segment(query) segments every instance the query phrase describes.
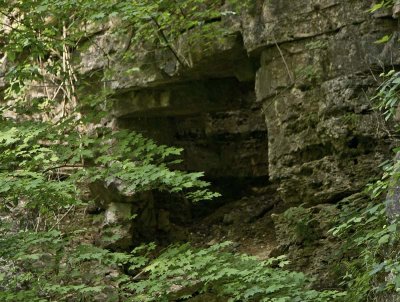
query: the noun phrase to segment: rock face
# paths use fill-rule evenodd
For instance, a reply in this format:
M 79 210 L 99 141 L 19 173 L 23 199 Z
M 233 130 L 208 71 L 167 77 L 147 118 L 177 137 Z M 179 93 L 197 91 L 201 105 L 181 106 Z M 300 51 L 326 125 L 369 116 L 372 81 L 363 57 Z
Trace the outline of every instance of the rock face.
M 116 64 L 112 68 L 118 71 L 110 86 L 115 92 L 114 116 L 118 127 L 140 131 L 159 142 L 186 148 L 183 169 L 206 171 L 206 176 L 225 197 L 225 202 L 236 200 L 273 184 L 279 197 L 282 211 L 302 204 L 311 214 L 322 219 L 327 212 L 332 214 L 330 205 L 356 193 L 379 174 L 378 165 L 384 159 L 390 157 L 391 140 L 387 127 L 373 108 L 370 98 L 378 84 L 377 74 L 400 64 L 397 32 L 387 44 L 373 43 L 386 34 L 396 32 L 398 22 L 389 14 L 372 15 L 367 12 L 371 2 L 363 0 L 257 0 L 249 13 L 245 12 L 235 20 L 222 20 L 222 24 L 234 24 L 231 34 L 221 40 L 189 47 L 184 42 L 184 37 L 178 44 L 178 50 L 189 64 L 182 66 L 166 49 L 149 52 L 127 49 L 138 54 L 135 61 L 128 65 Z M 152 208 L 131 209 L 132 214 L 140 216 L 142 234 L 162 229 L 169 236 L 179 233 L 178 238 L 186 238 L 180 231 L 190 215 L 190 207 L 186 205 L 182 215 L 171 215 L 174 211 L 159 205 L 165 196 L 153 197 Z M 92 45 L 78 54 L 81 59 L 80 72 L 87 74 L 101 70 L 107 65 L 106 53 Z M 107 32 L 97 35 L 97 44 L 110 45 L 104 49 L 112 55 L 124 46 L 122 42 L 110 43 Z M 281 246 L 295 245 L 299 242 L 285 242 L 280 225 L 283 219 L 275 218 L 278 240 Z M 295 263 L 307 270 L 301 249 L 296 249 L 297 254 L 289 253 Z M 119 217 L 111 213 L 113 209 L 127 207 L 111 202 L 105 202 L 106 216 Z M 306 256 L 323 263 L 316 250 Z M 224 219 L 227 225 L 232 220 L 228 214 Z M 134 226 L 129 232 L 140 232 Z M 319 236 L 325 237 L 323 229 Z M 308 245 L 303 252 L 311 250 Z
M 289 41 L 262 51 L 260 68 L 257 73 L 256 88 L 258 101 L 263 103 L 269 135 L 269 169 L 271 179 L 279 181 L 281 185 L 279 189 L 285 202 L 293 204 L 301 203 L 316 204 L 323 202 L 334 202 L 362 188 L 372 175 L 371 171 L 381 160 L 388 146 L 387 135 L 382 129 L 383 125 L 379 118 L 373 111 L 368 97 L 372 94 L 377 83 L 373 73 L 383 67 L 392 65 L 399 57 L 391 43 L 384 46 L 373 43 L 383 35 L 376 28 L 390 28 L 390 23 L 386 20 L 376 20 L 370 17 L 363 21 L 351 18 L 341 10 L 350 4 L 337 2 L 323 11 L 327 14 L 337 15 L 336 20 L 343 12 L 345 20 L 352 20 L 351 24 L 334 27 L 335 32 L 320 33 L 320 27 L 316 26 L 314 34 L 311 36 L 313 22 L 318 20 L 311 21 L 310 28 L 301 35 L 308 38 L 299 39 L 280 38 Z M 310 11 L 310 18 L 317 13 Z M 293 23 L 293 28 L 298 27 L 297 23 Z M 285 34 L 290 29 L 284 29 Z

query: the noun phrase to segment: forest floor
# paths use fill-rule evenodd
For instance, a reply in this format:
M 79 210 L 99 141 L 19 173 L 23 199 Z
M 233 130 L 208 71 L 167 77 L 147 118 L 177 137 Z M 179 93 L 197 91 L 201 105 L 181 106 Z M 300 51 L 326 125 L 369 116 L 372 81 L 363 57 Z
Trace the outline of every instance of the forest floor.
M 210 246 L 217 243 L 231 240 L 233 251 L 243 253 L 255 256 L 262 260 L 272 256 L 278 244 L 275 237 L 274 223 L 272 217 L 275 213 L 279 213 L 277 206 L 279 200 L 268 189 L 266 192 L 244 197 L 236 201 L 230 202 L 221 206 L 208 215 L 194 222 L 190 229 L 189 241 L 196 246 Z

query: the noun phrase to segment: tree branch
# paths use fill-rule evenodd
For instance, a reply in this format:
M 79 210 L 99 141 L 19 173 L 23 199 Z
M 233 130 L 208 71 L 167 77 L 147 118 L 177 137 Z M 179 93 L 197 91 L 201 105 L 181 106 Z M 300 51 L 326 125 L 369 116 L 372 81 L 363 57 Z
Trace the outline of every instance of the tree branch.
M 166 44 L 166 45 L 168 48 L 173 54 L 177 60 L 182 66 L 186 66 L 180 58 L 178 54 L 174 48 L 171 45 L 169 41 L 161 27 L 156 18 L 152 17 L 151 18 L 152 20 L 155 24 L 162 39 Z

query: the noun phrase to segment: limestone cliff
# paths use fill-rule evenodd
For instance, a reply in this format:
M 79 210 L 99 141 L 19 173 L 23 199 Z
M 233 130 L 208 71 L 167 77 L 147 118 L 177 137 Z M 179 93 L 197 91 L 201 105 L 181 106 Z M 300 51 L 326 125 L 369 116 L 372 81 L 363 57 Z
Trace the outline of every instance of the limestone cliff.
M 260 233 L 265 232 L 266 238 L 258 238 L 257 244 L 268 249 L 269 240 L 274 243 L 273 253 L 287 253 L 298 267 L 318 274 L 331 262 L 335 244 L 326 233 L 329 228 L 328 219 L 337 214 L 331 205 L 347 198 L 362 198 L 358 193 L 379 174 L 378 164 L 389 156 L 394 141 L 380 115 L 373 110 L 371 98 L 379 82 L 378 73 L 399 66 L 398 22 L 392 18 L 391 12 L 372 15 L 367 11 L 372 3 L 364 0 L 256 0 L 252 9 L 234 17 L 225 17 L 215 25 L 228 29 L 229 34 L 213 41 L 205 40 L 193 45 L 185 42 L 185 35 L 176 45 L 179 54 L 184 60 L 184 65 L 167 49 L 128 48 L 125 37 L 110 37 L 105 29 L 100 30 L 76 53 L 80 72 L 94 83 L 101 77 L 103 69 L 110 64 L 117 74 L 107 83 L 113 91 L 115 126 L 141 132 L 161 143 L 183 147 L 185 159 L 182 169 L 206 171 L 206 176 L 224 197 L 215 204 L 231 204 L 202 224 L 212 229 L 209 240 L 216 236 L 246 243 L 246 236 L 260 237 Z M 102 201 L 106 224 L 124 225 L 126 243 L 137 237 L 147 238 L 160 231 L 170 240 L 190 238 L 187 229 L 192 217 L 198 217 L 201 207 L 184 206 L 172 197 L 150 192 L 146 199 L 152 201 L 144 208 L 117 193 L 108 194 L 112 188 L 96 186 L 95 190 Z M 300 237 L 291 238 L 289 221 L 307 221 L 308 232 L 315 234 L 313 248 Z M 135 60 L 122 64 L 116 59 L 124 51 L 136 53 Z M 373 43 L 383 36 L 394 31 L 391 40 L 385 44 Z M 138 219 L 133 227 L 125 214 L 137 213 Z M 250 229 L 256 225 L 259 231 L 251 234 L 243 233 L 243 229 Z M 301 205 L 304 211 L 289 213 Z M 229 226 L 230 232 L 224 232 L 222 225 Z

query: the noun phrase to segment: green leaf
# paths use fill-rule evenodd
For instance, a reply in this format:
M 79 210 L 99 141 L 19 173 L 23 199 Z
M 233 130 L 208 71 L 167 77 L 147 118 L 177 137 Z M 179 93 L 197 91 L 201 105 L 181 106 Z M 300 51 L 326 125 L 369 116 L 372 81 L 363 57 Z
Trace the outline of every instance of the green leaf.
M 373 43 L 377 44 L 381 44 L 386 43 L 390 40 L 391 36 L 392 35 L 386 35 L 384 36 L 378 40 Z
M 385 244 L 389 242 L 390 236 L 389 234 L 387 234 L 383 235 L 378 241 L 379 246 L 380 245 Z
M 378 10 L 383 8 L 384 4 L 384 1 L 381 2 L 376 4 L 375 4 L 371 7 L 369 11 L 372 13 Z

